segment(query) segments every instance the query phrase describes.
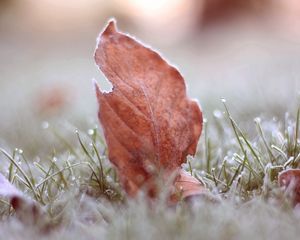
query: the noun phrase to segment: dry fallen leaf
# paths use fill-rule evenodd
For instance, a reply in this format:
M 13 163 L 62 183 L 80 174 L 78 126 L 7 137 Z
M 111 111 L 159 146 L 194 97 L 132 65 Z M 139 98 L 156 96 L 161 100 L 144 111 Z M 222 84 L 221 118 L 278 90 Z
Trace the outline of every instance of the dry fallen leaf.
M 35 225 L 41 230 L 45 232 L 49 230 L 49 226 L 45 224 L 46 223 L 46 216 L 44 212 L 39 205 L 39 204 L 27 197 L 7 180 L 0 172 L 0 197 L 8 199 L 9 202 L 14 209 L 19 220 L 25 224 L 30 225 Z
M 293 204 L 295 205 L 299 203 L 300 203 L 300 169 L 290 169 L 280 173 L 278 178 L 279 182 L 279 185 L 285 189 L 289 194 L 289 195 L 292 199 Z
M 155 197 L 157 193 L 156 181 L 162 173 L 164 179 L 180 169 L 181 164 L 185 162 L 187 155 L 194 155 L 199 137 L 202 129 L 202 114 L 197 103 L 187 98 L 185 82 L 178 70 L 170 65 L 157 53 L 141 44 L 131 37 L 117 31 L 114 21 L 110 21 L 104 31 L 100 34 L 95 55 L 95 60 L 100 69 L 112 84 L 113 88 L 111 92 L 102 92 L 96 83 L 96 90 L 99 106 L 99 119 L 102 125 L 109 153 L 109 159 L 116 167 L 122 184 L 129 195 L 133 196 L 142 188 L 147 189 L 149 197 Z M 182 183 L 185 187 L 181 190 L 187 195 L 203 192 L 203 184 L 196 185 L 191 176 L 188 181 L 193 186 L 189 187 L 187 183 Z

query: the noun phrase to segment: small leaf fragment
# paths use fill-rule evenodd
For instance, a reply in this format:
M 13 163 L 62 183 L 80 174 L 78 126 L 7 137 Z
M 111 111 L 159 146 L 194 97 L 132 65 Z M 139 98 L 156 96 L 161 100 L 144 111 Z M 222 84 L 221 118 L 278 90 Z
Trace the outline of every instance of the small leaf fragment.
M 179 200 L 179 198 L 185 199 L 186 198 L 207 193 L 208 191 L 205 186 L 203 182 L 201 182 L 183 170 L 181 169 L 177 177 L 174 182 L 175 192 L 171 198 L 175 202 Z
M 278 177 L 279 185 L 282 187 L 284 187 L 285 191 L 288 192 L 293 204 L 296 205 L 299 203 L 300 203 L 300 169 L 290 169 L 281 172 Z
M 39 204 L 27 197 L 7 180 L 0 172 L 0 197 L 8 199 L 8 200 L 15 211 L 17 216 L 21 222 L 27 225 L 35 225 L 40 231 L 46 232 L 50 230 L 46 216 Z

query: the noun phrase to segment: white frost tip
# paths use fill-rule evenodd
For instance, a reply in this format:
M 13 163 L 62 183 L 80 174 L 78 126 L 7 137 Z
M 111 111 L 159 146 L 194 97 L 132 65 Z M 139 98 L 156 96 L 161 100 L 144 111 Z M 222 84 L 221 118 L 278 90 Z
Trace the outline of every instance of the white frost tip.
M 254 121 L 256 124 L 260 124 L 261 122 L 261 118 L 257 117 L 254 119 Z
M 226 99 L 225 98 L 221 98 L 221 101 L 224 103 L 226 103 Z

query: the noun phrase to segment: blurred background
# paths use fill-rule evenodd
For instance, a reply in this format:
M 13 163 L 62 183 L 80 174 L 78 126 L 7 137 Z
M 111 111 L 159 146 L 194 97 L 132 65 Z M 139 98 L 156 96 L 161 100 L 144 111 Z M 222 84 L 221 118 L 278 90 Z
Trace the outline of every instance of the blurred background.
M 111 17 L 115 17 L 120 30 L 130 34 L 161 53 L 168 61 L 180 69 L 187 82 L 189 96 L 198 99 L 207 119 L 223 110 L 220 99 L 225 97 L 233 115 L 240 123 L 252 121 L 255 116 L 282 118 L 286 111 L 294 113 L 299 105 L 300 73 L 300 2 L 296 0 L 130 0 L 113 0 L 109 1 L 99 0 L 0 0 L 0 147 L 12 148 L 21 147 L 31 154 L 37 154 L 42 148 L 51 149 L 51 137 L 42 137 L 43 130 L 61 124 L 66 128 L 87 128 L 97 125 L 97 106 L 92 84 L 94 77 L 104 89 L 109 86 L 95 65 L 93 57 L 97 36 Z

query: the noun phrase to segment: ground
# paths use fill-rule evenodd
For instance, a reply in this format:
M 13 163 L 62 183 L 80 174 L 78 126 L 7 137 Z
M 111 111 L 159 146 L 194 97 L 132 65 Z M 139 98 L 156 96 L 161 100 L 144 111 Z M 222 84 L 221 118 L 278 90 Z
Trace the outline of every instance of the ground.
M 187 171 L 197 177 L 202 178 L 212 193 L 222 200 L 218 203 L 199 198 L 191 202 L 181 202 L 175 206 L 166 206 L 163 196 L 155 202 L 151 203 L 142 195 L 135 199 L 128 199 L 118 183 L 118 179 L 106 156 L 106 151 L 101 132 L 94 126 L 80 130 L 65 123 L 55 126 L 43 121 L 41 130 L 48 137 L 52 136 L 52 144 L 60 147 L 53 149 L 51 154 L 27 159 L 28 153 L 22 149 L 1 149 L 1 172 L 27 195 L 36 200 L 44 209 L 46 217 L 42 217 L 36 222 L 30 219 L 32 214 L 27 211 L 24 222 L 3 199 L 1 206 L 1 238 L 10 239 L 31 239 L 43 237 L 47 239 L 97 239 L 101 238 L 110 239 L 279 239 L 297 239 L 300 233 L 299 223 L 300 213 L 298 207 L 294 208 L 282 189 L 277 184 L 277 173 L 285 169 L 298 167 L 300 150 L 299 137 L 296 133 L 299 128 L 299 114 L 297 119 L 297 112 L 284 115 L 283 119 L 275 118 L 269 119 L 253 118 L 244 123 L 249 125 L 250 131 L 246 132 L 238 125 L 239 119 L 231 115 L 229 104 L 223 100 L 219 103 L 224 106 L 222 111 L 214 111 L 214 118 L 205 121 L 204 129 L 196 156 L 188 158 L 188 163 L 183 166 Z M 26 181 L 27 177 L 34 184 L 34 190 Z M 66 129 L 72 134 L 63 136 L 59 133 L 65 133 Z M 13 166 L 11 158 L 17 163 L 19 167 Z M 25 173 L 21 172 L 20 167 Z

